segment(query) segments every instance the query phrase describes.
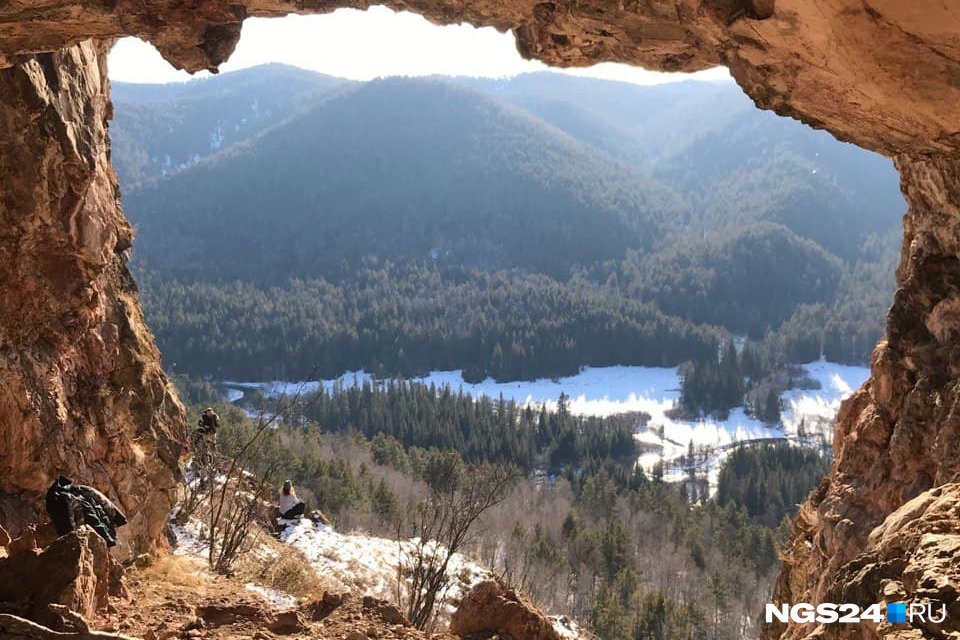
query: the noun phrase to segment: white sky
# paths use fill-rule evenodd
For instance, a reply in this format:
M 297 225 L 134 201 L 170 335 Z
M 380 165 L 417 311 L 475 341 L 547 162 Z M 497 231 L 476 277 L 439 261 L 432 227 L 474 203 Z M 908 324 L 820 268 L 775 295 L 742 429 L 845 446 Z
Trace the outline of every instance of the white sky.
M 220 70 L 229 71 L 271 62 L 279 62 L 350 79 L 365 80 L 383 76 L 457 75 L 491 77 L 502 77 L 549 69 L 544 63 L 522 60 L 516 49 L 513 36 L 490 28 L 479 29 L 466 25 L 439 27 L 414 14 L 404 12 L 396 13 L 384 7 L 374 7 L 366 11 L 343 9 L 324 16 L 288 16 L 283 18 L 246 20 L 237 49 Z M 176 70 L 163 60 L 152 46 L 134 38 L 126 38 L 118 42 L 109 57 L 110 77 L 117 81 L 159 83 L 189 79 L 189 74 Z M 562 70 L 566 73 L 644 84 L 655 84 L 686 79 L 719 80 L 730 79 L 725 67 L 692 74 L 673 74 L 653 72 L 625 65 L 601 64 L 587 69 Z

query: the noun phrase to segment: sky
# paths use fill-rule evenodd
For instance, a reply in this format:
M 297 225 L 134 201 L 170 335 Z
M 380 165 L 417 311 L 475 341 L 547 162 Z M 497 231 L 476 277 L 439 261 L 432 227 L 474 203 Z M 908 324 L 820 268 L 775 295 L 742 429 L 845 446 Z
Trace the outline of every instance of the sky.
M 489 77 L 508 77 L 527 72 L 543 71 L 551 68 L 539 62 L 523 60 L 516 49 L 513 36 L 490 28 L 475 28 L 469 25 L 437 26 L 414 14 L 403 12 L 398 13 L 384 7 L 374 7 L 366 11 L 343 9 L 321 16 L 289 16 L 281 18 L 253 18 L 245 21 L 240 41 L 234 54 L 220 69 L 225 72 L 272 62 L 278 62 L 345 78 L 364 80 L 385 76 L 455 75 Z M 124 38 L 116 44 L 109 58 L 110 77 L 115 81 L 160 83 L 188 80 L 191 76 L 170 66 L 152 46 L 135 38 Z M 660 73 L 623 65 L 605 63 L 588 68 L 562 71 L 571 74 L 644 84 L 656 84 L 687 79 L 722 80 L 731 78 L 724 67 L 693 74 Z

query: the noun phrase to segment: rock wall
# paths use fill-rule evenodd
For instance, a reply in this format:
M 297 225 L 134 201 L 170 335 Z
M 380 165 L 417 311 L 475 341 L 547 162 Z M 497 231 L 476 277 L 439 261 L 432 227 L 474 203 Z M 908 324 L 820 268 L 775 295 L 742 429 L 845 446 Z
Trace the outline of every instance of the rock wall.
M 843 406 L 836 435 L 834 469 L 800 511 L 775 596 L 781 602 L 815 602 L 842 593 L 866 604 L 897 592 L 920 598 L 914 579 L 928 563 L 958 563 L 955 546 L 928 537 L 947 534 L 944 513 L 956 514 L 958 495 L 945 485 L 959 479 L 957 403 L 960 361 L 960 5 L 951 0 L 541 0 L 383 0 L 390 7 L 415 11 L 438 23 L 468 22 L 513 30 L 522 55 L 569 67 L 612 60 L 672 71 L 691 71 L 724 63 L 758 105 L 830 131 L 838 137 L 895 158 L 910 209 L 906 217 L 903 258 L 885 340 L 874 353 L 872 378 Z M 0 490 L 34 501 L 54 473 L 64 470 L 106 488 L 137 516 L 133 529 L 143 541 L 155 535 L 175 480 L 175 438 L 182 414 L 159 368 L 159 357 L 143 321 L 123 259 L 132 235 L 117 205 L 116 182 L 107 157 L 105 119 L 109 114 L 102 45 L 88 39 L 133 35 L 152 41 L 169 61 L 185 70 L 214 69 L 233 51 L 244 18 L 368 6 L 369 0 L 51 0 L 35 3 L 14 0 L 0 9 L 0 126 L 0 379 Z M 769 627 L 766 637 L 818 637 L 825 629 Z M 896 545 L 885 531 L 902 531 L 908 519 L 912 534 Z M 915 567 L 898 580 L 888 576 L 895 566 Z M 937 509 L 914 508 L 916 501 L 935 500 Z M 843 626 L 828 633 L 856 633 Z
M 885 593 L 881 579 L 867 580 L 867 573 L 885 571 L 889 580 L 897 572 L 878 559 L 878 541 L 902 553 L 900 568 L 929 541 L 917 537 L 890 544 L 890 532 L 903 519 L 916 519 L 936 533 L 960 534 L 960 494 L 954 484 L 947 493 L 939 489 L 960 479 L 960 255 L 960 163 L 954 155 L 914 158 L 902 156 L 895 158 L 910 209 L 904 221 L 905 235 L 897 278 L 899 287 L 888 317 L 887 336 L 872 355 L 872 378 L 842 406 L 834 438 L 835 461 L 831 472 L 800 511 L 776 589 L 775 602 L 852 602 L 865 606 L 876 603 L 905 601 L 903 589 Z M 953 522 L 946 528 L 943 522 L 922 522 L 928 515 L 915 508 L 902 515 L 903 506 L 920 495 L 918 505 L 935 498 L 952 506 Z M 810 624 L 786 628 L 775 623 L 766 632 L 767 637 L 799 638 L 818 637 L 822 633 Z M 959 547 L 944 548 L 954 567 L 960 567 Z M 938 599 L 959 608 L 956 591 Z M 908 594 L 923 601 L 922 592 Z
M 116 175 L 110 165 L 106 123 L 112 111 L 105 62 L 110 43 L 87 41 L 57 52 L 28 56 L 15 66 L 0 71 L 0 320 L 0 522 L 15 538 L 24 525 L 41 513 L 45 489 L 59 474 L 99 487 L 127 511 L 131 524 L 122 531 L 121 545 L 135 551 L 149 546 L 157 537 L 171 505 L 178 477 L 177 462 L 183 422 L 182 409 L 161 369 L 159 353 L 143 321 L 136 288 L 125 265 L 134 233 L 121 212 Z

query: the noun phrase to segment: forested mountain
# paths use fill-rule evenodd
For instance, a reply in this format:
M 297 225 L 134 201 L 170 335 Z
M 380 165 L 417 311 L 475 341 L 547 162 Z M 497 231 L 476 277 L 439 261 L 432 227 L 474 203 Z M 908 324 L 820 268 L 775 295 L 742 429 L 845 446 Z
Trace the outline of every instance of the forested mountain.
M 490 375 L 502 380 L 568 374 L 583 365 L 632 364 L 671 366 L 713 355 L 730 331 L 762 341 L 769 366 L 827 355 L 844 362 L 864 362 L 881 331 L 898 247 L 893 239 L 904 207 L 890 162 L 784 118 L 757 111 L 733 83 L 682 83 L 649 87 L 551 74 L 531 74 L 507 80 L 390 78 L 360 84 L 275 64 L 191 83 L 159 86 L 115 85 L 114 155 L 124 190 L 124 207 L 138 231 L 133 263 L 143 285 L 145 310 L 168 361 L 182 371 L 236 378 L 304 376 L 315 365 L 326 376 L 349 368 L 408 375 L 436 368 L 464 368 L 470 380 Z
M 779 223 L 849 259 L 868 235 L 897 225 L 905 207 L 899 192 L 897 175 L 889 160 L 834 139 L 827 132 L 815 131 L 796 121 L 760 110 L 732 83 L 687 82 L 647 87 L 540 72 L 505 81 L 471 80 L 469 84 L 523 108 L 586 143 L 643 169 L 686 196 L 694 216 L 693 230 L 706 234 L 764 220 Z M 836 225 L 841 219 L 848 226 L 844 233 L 837 233 Z
M 299 379 L 309 375 L 330 378 L 361 368 L 377 375 L 398 374 L 411 376 L 437 369 L 463 369 L 466 380 L 478 382 L 489 376 L 505 381 L 575 374 L 584 363 L 599 366 L 629 363 L 651 366 L 673 366 L 687 360 L 703 358 L 716 351 L 721 332 L 661 313 L 652 305 L 606 294 L 585 282 L 559 283 L 543 275 L 469 272 L 457 277 L 446 276 L 435 268 L 362 268 L 350 282 L 337 286 L 323 280 L 295 281 L 284 287 L 261 288 L 248 283 L 173 283 L 154 273 L 141 273 L 142 298 L 156 336 L 165 351 L 166 362 L 180 372 L 234 379 Z
M 748 99 L 733 83 L 683 82 L 653 86 L 643 86 L 603 80 L 573 77 L 554 73 L 532 73 L 505 80 L 473 79 L 455 79 L 526 110 L 574 136 L 611 154 L 643 167 L 653 166 L 674 155 L 702 135 L 725 127 L 738 113 L 755 110 Z M 601 135 L 605 132 L 616 132 L 616 137 Z
M 633 298 L 654 303 L 664 312 L 700 322 L 722 326 L 758 339 L 787 320 L 798 305 L 833 299 L 844 270 L 843 262 L 811 240 L 802 238 L 785 227 L 767 222 L 743 227 L 736 232 L 705 240 L 686 241 L 654 254 L 633 253 L 622 263 L 620 283 Z
M 617 163 L 528 115 L 470 90 L 431 80 L 390 79 L 372 82 L 329 98 L 244 144 L 236 146 L 170 178 L 131 192 L 125 202 L 129 216 L 150 241 L 141 243 L 137 256 L 152 267 L 179 278 L 258 281 L 273 284 L 294 277 L 342 277 L 355 271 L 361 257 L 370 255 L 396 262 L 424 260 L 488 269 L 518 267 L 559 277 L 567 276 L 571 267 L 621 257 L 628 247 L 652 248 L 684 211 L 683 201 L 669 189 L 629 167 Z
M 111 130 L 113 160 L 122 184 L 128 190 L 144 180 L 161 176 L 187 167 L 237 142 L 251 138 L 325 96 L 350 85 L 350 81 L 277 64 L 272 64 L 215 77 L 165 85 L 113 83 L 112 97 L 117 107 Z

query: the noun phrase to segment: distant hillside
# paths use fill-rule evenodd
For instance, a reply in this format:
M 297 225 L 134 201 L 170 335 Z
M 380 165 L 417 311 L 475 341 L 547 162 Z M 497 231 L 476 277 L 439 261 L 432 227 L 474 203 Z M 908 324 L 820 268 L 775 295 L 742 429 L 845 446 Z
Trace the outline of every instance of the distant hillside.
M 532 73 L 505 80 L 473 79 L 453 79 L 511 103 L 547 121 L 570 134 L 615 156 L 630 160 L 639 166 L 648 167 L 673 154 L 698 136 L 722 127 L 737 114 L 754 108 L 747 97 L 732 83 L 711 83 L 691 81 L 649 86 L 569 76 L 555 73 Z
M 742 228 L 738 232 L 714 241 L 694 241 L 671 247 L 659 253 L 634 258 L 625 262 L 621 282 L 637 299 L 654 303 L 666 313 L 682 316 L 694 321 L 723 326 L 759 339 L 788 319 L 799 304 L 833 300 L 844 270 L 842 262 L 814 242 L 801 238 L 785 227 L 767 223 Z
M 251 139 L 215 155 L 191 168 L 127 192 L 124 208 L 139 230 L 138 260 L 178 278 L 280 282 L 292 277 L 337 277 L 354 270 L 365 255 L 398 262 L 415 260 L 489 269 L 517 267 L 564 277 L 574 265 L 619 258 L 629 248 L 651 248 L 685 213 L 684 201 L 668 188 L 518 110 L 468 89 L 430 80 L 392 79 L 368 83 L 339 93 Z
M 129 189 L 144 180 L 181 170 L 218 151 L 257 134 L 324 96 L 351 84 L 349 81 L 278 64 L 273 64 L 194 81 L 161 85 L 147 84 L 112 83 L 112 98 L 117 108 L 111 130 L 113 159 L 122 185 Z
M 444 78 L 350 82 L 277 64 L 184 84 L 153 86 L 115 84 L 116 120 L 111 129 L 126 211 L 137 229 L 133 266 L 143 287 L 144 307 L 163 351 L 181 372 L 265 379 L 353 369 L 410 375 L 436 368 L 463 368 L 473 381 L 488 375 L 503 380 L 574 373 L 582 365 L 636 364 L 666 366 L 713 357 L 731 331 L 760 341 L 767 370 L 824 353 L 842 362 L 863 363 L 882 331 L 884 312 L 892 293 L 902 201 L 891 162 L 791 121 L 758 111 L 734 84 L 689 82 L 648 87 L 554 74 L 530 74 L 507 80 Z
M 582 141 L 643 169 L 687 198 L 701 232 L 728 231 L 746 223 L 768 221 L 783 224 L 802 236 L 818 242 L 845 259 L 852 259 L 867 235 L 897 226 L 906 208 L 898 187 L 898 175 L 888 159 L 836 140 L 826 132 L 812 130 L 801 123 L 757 109 L 734 83 L 685 82 L 648 87 L 539 72 L 504 81 L 468 80 L 462 81 L 530 112 Z M 835 231 L 840 221 L 845 227 L 843 234 Z
M 734 118 L 728 128 L 715 130 L 698 138 L 655 168 L 654 175 L 683 192 L 698 213 L 703 231 L 729 230 L 756 221 L 769 221 L 784 225 L 803 237 L 813 240 L 846 260 L 854 259 L 867 236 L 898 227 L 906 208 L 899 190 L 897 173 L 888 159 L 836 140 L 826 133 L 812 130 L 796 122 L 753 109 Z

